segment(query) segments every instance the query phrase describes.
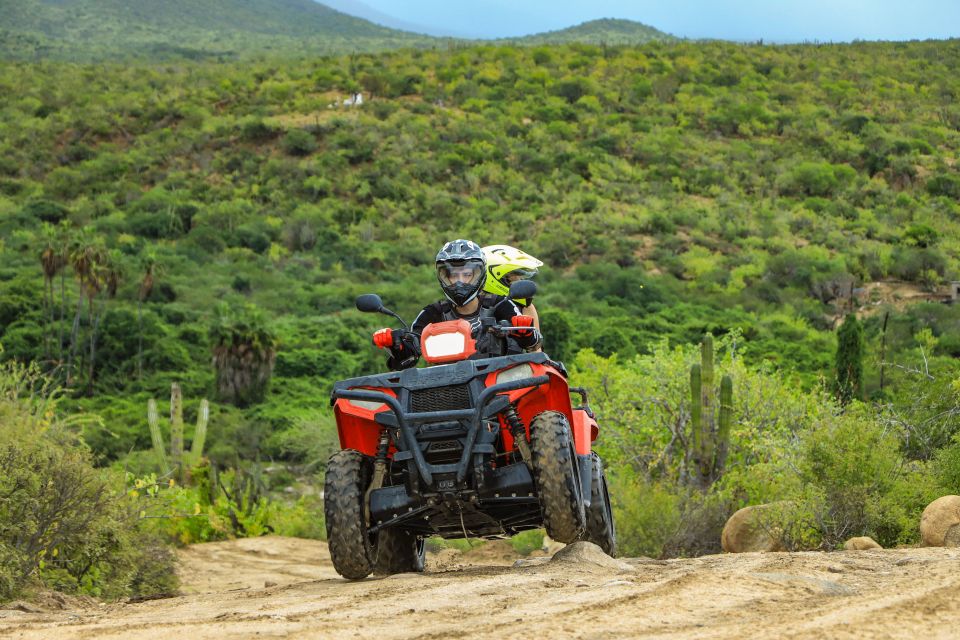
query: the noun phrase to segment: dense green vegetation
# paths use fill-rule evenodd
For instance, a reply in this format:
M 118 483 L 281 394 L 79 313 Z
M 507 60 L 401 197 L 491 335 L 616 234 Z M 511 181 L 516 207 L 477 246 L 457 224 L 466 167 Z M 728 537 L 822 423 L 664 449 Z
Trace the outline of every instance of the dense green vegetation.
M 161 2 L 140 0 L 0 0 L 0 54 L 2 58 L 88 60 L 181 58 L 249 57 L 253 55 L 327 54 L 336 52 L 375 51 L 407 46 L 435 46 L 443 40 L 387 28 L 338 12 L 312 0 L 221 0 L 165 0 Z
M 539 301 L 549 353 L 570 361 L 599 394 L 606 432 L 601 446 L 614 463 L 621 496 L 652 497 L 619 505 L 637 540 L 650 539 L 645 549 L 689 553 L 698 549 L 635 509 L 670 510 L 681 524 L 700 512 L 708 526 L 737 505 L 790 493 L 815 517 L 844 489 L 829 483 L 848 460 L 831 458 L 823 443 L 868 432 L 880 480 L 849 478 L 875 509 L 852 525 L 891 541 L 910 539 L 907 523 L 921 497 L 903 497 L 910 487 L 949 486 L 952 444 L 957 429 L 956 358 L 960 353 L 960 309 L 936 299 L 960 267 L 960 107 L 960 41 L 784 47 L 656 42 L 637 48 L 585 45 L 416 50 L 299 60 L 128 66 L 14 63 L 0 67 L 0 333 L 5 359 L 38 362 L 69 389 L 68 407 L 102 415 L 83 435 L 101 462 L 122 465 L 142 477 L 153 469 L 144 406 L 179 380 L 188 399 L 212 397 L 207 456 L 218 466 L 242 467 L 241 460 L 279 460 L 318 470 L 335 439 L 327 399 L 330 381 L 383 368 L 368 336 L 385 320 L 352 311 L 353 296 L 373 290 L 406 318 L 439 295 L 431 260 L 443 241 L 459 236 L 485 243 L 512 243 L 544 260 Z M 747 403 L 734 412 L 729 471 L 706 495 L 677 490 L 683 455 L 660 456 L 673 434 L 655 408 L 684 408 L 656 384 L 687 386 L 691 352 L 670 347 L 695 345 L 709 330 L 735 353 L 734 394 L 738 403 L 775 397 L 767 414 Z M 834 388 L 837 321 L 852 307 L 862 315 L 864 351 L 861 397 L 882 402 L 879 408 L 852 403 L 844 413 L 821 390 Z M 880 280 L 896 280 L 931 300 L 906 306 L 894 297 L 849 301 L 849 291 Z M 832 546 L 837 531 L 823 527 L 801 539 Z M 335 107 L 346 94 L 363 90 L 363 107 Z M 197 400 L 186 401 L 185 423 L 194 423 Z
M 139 0 L 0 0 L 0 59 L 92 61 L 138 60 L 146 63 L 161 60 L 247 59 L 252 57 L 297 58 L 306 55 L 324 55 L 384 51 L 401 47 L 444 48 L 468 46 L 475 41 L 441 38 L 392 29 L 335 10 L 313 0 L 166 0 L 159 2 Z M 607 19 L 587 22 L 567 29 L 500 41 L 504 43 L 535 45 L 578 42 L 613 45 L 633 45 L 674 38 L 642 23 Z

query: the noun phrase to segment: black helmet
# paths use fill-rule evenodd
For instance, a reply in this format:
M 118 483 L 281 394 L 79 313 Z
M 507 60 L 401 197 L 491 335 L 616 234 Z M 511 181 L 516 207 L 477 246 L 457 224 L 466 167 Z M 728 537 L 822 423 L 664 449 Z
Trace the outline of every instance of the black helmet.
M 465 305 L 475 298 L 482 289 L 486 280 L 486 261 L 482 250 L 478 244 L 468 240 L 458 239 L 445 244 L 436 257 L 437 276 L 445 296 L 455 305 L 459 307 Z

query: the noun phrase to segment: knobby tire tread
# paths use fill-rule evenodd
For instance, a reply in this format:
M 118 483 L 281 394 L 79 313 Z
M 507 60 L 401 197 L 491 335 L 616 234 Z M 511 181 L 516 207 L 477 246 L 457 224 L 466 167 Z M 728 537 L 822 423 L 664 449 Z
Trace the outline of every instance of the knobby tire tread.
M 547 411 L 536 416 L 531 423 L 531 447 L 535 479 L 543 510 L 545 530 L 552 539 L 565 543 L 571 543 L 578 540 L 584 529 L 585 515 L 579 488 L 579 478 L 577 474 L 577 461 L 569 422 L 561 412 Z
M 374 573 L 378 575 L 393 575 L 393 574 L 424 571 L 424 551 L 423 542 L 417 539 L 415 535 L 403 530 L 387 528 L 378 533 L 377 550 L 377 558 L 374 568 Z
M 608 556 L 615 557 L 617 553 L 616 535 L 605 475 L 602 462 L 598 455 L 593 453 L 593 476 L 591 486 L 591 503 L 586 512 L 586 526 L 583 539 L 598 545 Z
M 363 579 L 373 571 L 373 550 L 367 537 L 363 506 L 363 493 L 369 480 L 364 471 L 364 460 L 362 454 L 353 450 L 341 450 L 332 456 L 327 467 L 324 489 L 324 509 L 329 549 L 334 567 L 339 574 L 348 579 Z

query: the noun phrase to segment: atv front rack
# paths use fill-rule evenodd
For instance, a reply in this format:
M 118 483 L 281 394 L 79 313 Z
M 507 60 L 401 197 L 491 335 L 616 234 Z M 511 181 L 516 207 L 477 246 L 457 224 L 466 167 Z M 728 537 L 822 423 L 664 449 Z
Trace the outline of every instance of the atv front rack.
M 369 389 L 335 389 L 331 395 L 333 399 L 358 400 L 381 402 L 390 409 L 396 420 L 405 448 L 409 452 L 424 483 L 428 486 L 433 486 L 433 474 L 456 473 L 457 483 L 464 482 L 477 437 L 484 419 L 489 419 L 501 412 L 508 406 L 510 400 L 498 395 L 523 388 L 536 387 L 549 382 L 549 376 L 541 375 L 494 385 L 486 388 L 480 393 L 474 408 L 421 412 L 406 412 L 397 399 L 385 393 Z M 416 427 L 423 424 L 441 421 L 453 421 L 468 422 L 466 439 L 459 461 L 455 464 L 431 465 L 426 460 L 416 438 Z

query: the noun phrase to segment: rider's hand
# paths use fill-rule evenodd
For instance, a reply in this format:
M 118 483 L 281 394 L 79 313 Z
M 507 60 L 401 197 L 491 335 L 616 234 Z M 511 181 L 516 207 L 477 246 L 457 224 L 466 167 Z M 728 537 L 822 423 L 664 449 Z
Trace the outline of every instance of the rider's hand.
M 530 329 L 519 330 L 512 333 L 518 337 L 523 338 L 527 338 L 533 335 L 533 328 L 534 320 L 532 317 L 523 315 L 518 315 L 511 318 L 511 324 L 515 327 L 527 327 Z
M 377 331 L 373 334 L 373 344 L 382 349 L 393 347 L 394 342 L 393 330 L 389 328 L 384 328 Z

